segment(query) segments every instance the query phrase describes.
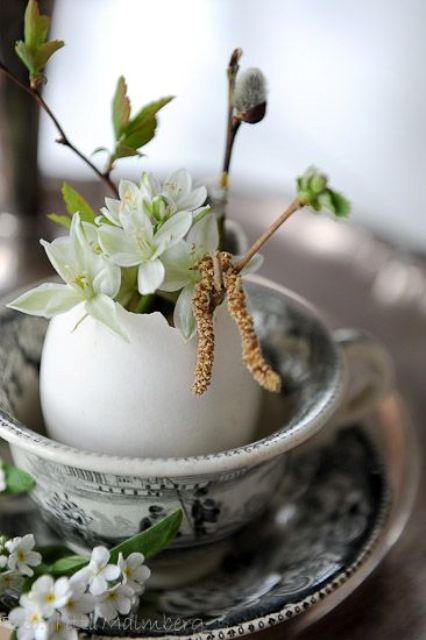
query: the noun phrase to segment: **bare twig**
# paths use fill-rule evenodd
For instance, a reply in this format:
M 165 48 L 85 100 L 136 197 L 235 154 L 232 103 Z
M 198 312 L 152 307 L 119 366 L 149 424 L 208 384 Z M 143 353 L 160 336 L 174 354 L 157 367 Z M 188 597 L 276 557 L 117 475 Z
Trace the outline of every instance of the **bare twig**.
M 274 222 L 252 245 L 240 260 L 235 265 L 237 272 L 240 272 L 250 261 L 254 256 L 269 239 L 278 229 L 291 215 L 304 206 L 296 197 L 283 212 Z
M 37 89 L 33 89 L 21 81 L 4 63 L 0 62 L 0 70 L 4 75 L 32 97 L 48 116 L 51 120 L 58 132 L 59 138 L 55 141 L 71 149 L 102 181 L 106 183 L 110 190 L 118 197 L 118 191 L 116 186 L 107 174 L 102 173 L 69 139 L 58 120 Z
M 225 148 L 225 152 L 220 186 L 226 190 L 228 186 L 228 176 L 233 147 L 236 134 L 241 123 L 234 119 L 234 102 L 236 78 L 239 68 L 239 61 L 243 53 L 241 48 L 237 48 L 232 53 L 227 70 L 228 82 L 228 93 L 227 132 Z

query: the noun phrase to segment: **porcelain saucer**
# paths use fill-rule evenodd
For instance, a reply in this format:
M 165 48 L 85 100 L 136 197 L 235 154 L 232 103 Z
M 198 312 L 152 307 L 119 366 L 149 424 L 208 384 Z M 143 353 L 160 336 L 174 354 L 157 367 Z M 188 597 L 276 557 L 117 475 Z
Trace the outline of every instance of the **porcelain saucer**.
M 269 512 L 233 538 L 228 554 L 219 569 L 206 578 L 186 587 L 145 592 L 139 612 L 118 624 L 95 629 L 92 635 L 148 638 L 171 637 L 212 640 L 242 637 L 282 623 L 288 628 L 306 626 L 331 609 L 356 588 L 380 561 L 402 531 L 411 509 L 417 484 L 419 463 L 414 434 L 402 402 L 396 394 L 390 394 L 377 407 L 374 413 L 362 422 L 338 427 L 313 445 L 299 448 L 292 453 L 282 487 L 285 503 L 279 491 Z M 33 531 L 39 542 L 53 542 L 54 536 L 41 521 L 39 514 L 27 499 L 0 503 L 0 530 L 12 535 Z

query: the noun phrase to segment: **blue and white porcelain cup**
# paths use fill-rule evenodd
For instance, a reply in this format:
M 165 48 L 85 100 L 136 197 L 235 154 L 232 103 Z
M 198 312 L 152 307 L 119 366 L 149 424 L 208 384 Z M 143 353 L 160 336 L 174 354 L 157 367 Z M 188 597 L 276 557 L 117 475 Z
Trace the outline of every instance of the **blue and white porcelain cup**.
M 46 437 L 39 420 L 38 391 L 38 371 L 47 321 L 22 315 L 1 305 L 0 318 L 0 436 L 9 442 L 15 464 L 31 474 L 37 483 L 31 495 L 43 516 L 64 541 L 78 550 L 99 544 L 112 545 L 146 528 L 177 508 L 182 508 L 184 515 L 182 527 L 172 546 L 176 553 L 173 562 L 185 557 L 184 550 L 199 554 L 199 559 L 183 570 L 184 579 L 189 580 L 213 565 L 220 553 L 206 554 L 207 549 L 224 549 L 218 543 L 249 523 L 266 508 L 283 477 L 287 453 L 312 437 L 326 424 L 338 420 L 356 420 L 369 409 L 392 383 L 392 364 L 386 351 L 372 339 L 356 332 L 345 330 L 333 332 L 309 303 L 273 282 L 253 276 L 246 281 L 249 303 L 266 356 L 283 377 L 283 393 L 279 396 L 265 393 L 264 408 L 256 441 L 237 448 L 208 455 L 160 459 L 124 457 L 95 453 L 63 445 Z

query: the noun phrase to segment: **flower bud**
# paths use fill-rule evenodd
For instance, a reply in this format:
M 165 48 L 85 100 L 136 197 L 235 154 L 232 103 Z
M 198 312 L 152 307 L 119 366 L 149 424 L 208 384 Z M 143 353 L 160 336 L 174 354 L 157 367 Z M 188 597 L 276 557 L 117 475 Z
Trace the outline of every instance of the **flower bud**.
M 236 112 L 236 117 L 240 120 L 252 124 L 259 122 L 265 116 L 266 110 L 267 89 L 265 76 L 261 70 L 257 68 L 249 68 L 240 74 L 236 82 L 234 104 Z

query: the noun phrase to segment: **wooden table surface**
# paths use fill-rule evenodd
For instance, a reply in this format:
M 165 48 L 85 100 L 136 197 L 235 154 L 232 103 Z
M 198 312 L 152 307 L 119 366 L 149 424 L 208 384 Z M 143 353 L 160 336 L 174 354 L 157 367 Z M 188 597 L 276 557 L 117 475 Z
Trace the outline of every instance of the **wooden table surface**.
M 321 308 L 336 326 L 352 326 L 369 331 L 386 345 L 395 359 L 399 386 L 406 399 L 419 433 L 422 450 L 425 444 L 426 390 L 426 263 L 398 251 L 362 231 L 343 224 L 302 214 L 299 219 L 290 222 L 270 244 L 264 254 L 266 258 L 263 273 L 306 297 Z M 418 640 L 426 637 L 426 479 L 423 473 L 414 512 L 403 535 L 380 566 L 346 601 L 314 625 L 298 633 L 299 640 L 331 640 L 338 637 L 347 640 Z M 26 240 L 21 234 L 5 233 L 0 216 L 0 293 L 48 274 L 50 269 L 33 233 Z M 257 235 L 280 211 L 281 203 L 238 200 L 232 206 L 235 217 L 245 221 L 251 237 Z M 283 625 L 257 635 L 266 639 L 295 637 Z

